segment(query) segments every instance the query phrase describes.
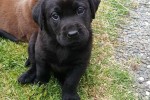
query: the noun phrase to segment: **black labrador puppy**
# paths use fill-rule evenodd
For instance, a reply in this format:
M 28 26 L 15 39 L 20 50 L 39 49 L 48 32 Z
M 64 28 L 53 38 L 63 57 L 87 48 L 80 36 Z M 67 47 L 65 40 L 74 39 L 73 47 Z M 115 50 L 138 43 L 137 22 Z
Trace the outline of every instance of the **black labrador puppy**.
M 84 73 L 87 67 L 90 58 L 92 45 L 92 38 L 91 23 L 93 18 L 94 20 L 96 11 L 97 11 L 100 0 L 39 0 L 39 1 L 35 6 L 32 13 L 33 14 L 33 18 L 38 25 L 40 26 L 39 33 L 35 34 L 33 34 L 30 40 L 29 47 L 29 60 L 31 64 L 31 66 L 27 72 L 21 75 L 19 79 L 18 80 L 21 84 L 32 83 L 38 83 L 42 84 L 48 82 L 51 74 L 53 73 L 53 75 L 57 78 L 61 85 L 62 89 L 62 100 L 80 100 L 80 98 L 77 93 L 77 86 L 79 82 L 81 77 Z

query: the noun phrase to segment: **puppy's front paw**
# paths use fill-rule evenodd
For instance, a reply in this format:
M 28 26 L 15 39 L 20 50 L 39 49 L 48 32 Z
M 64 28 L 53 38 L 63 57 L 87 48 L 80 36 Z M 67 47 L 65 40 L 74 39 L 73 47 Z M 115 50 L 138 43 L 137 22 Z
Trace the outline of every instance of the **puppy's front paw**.
M 78 94 L 71 94 L 67 93 L 63 95 L 62 100 L 80 100 L 80 98 Z
M 44 79 L 35 78 L 34 83 L 35 84 L 36 84 L 40 85 L 45 84 L 49 82 L 49 79 L 46 79 L 42 78 Z
M 18 82 L 22 84 L 33 83 L 34 80 L 36 76 L 36 72 L 35 74 L 34 72 L 29 74 L 30 73 L 26 72 L 25 73 L 21 75 L 18 79 Z

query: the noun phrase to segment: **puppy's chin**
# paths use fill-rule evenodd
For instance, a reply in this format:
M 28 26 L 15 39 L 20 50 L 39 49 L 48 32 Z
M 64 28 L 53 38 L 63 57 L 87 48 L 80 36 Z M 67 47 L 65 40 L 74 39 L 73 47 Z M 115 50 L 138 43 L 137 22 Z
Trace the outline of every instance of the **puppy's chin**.
M 65 37 L 60 35 L 61 36 L 57 36 L 57 41 L 61 46 L 66 47 L 71 46 L 72 44 L 72 46 L 80 42 L 76 41 L 68 41 L 70 40 Z

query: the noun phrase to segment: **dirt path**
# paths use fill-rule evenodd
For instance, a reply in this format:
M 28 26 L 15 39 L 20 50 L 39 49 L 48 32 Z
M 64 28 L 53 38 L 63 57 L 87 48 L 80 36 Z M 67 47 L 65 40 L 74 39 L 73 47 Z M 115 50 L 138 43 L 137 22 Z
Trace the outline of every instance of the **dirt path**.
M 130 16 L 130 20 L 129 24 L 123 27 L 123 30 L 118 39 L 119 43 L 120 43 L 118 47 L 116 49 L 116 60 L 124 66 L 124 68 L 128 68 L 131 73 L 134 77 L 135 81 L 135 87 L 137 97 L 138 95 L 138 100 L 150 100 L 150 0 L 134 0 L 139 3 L 139 6 L 137 8 L 132 10 Z

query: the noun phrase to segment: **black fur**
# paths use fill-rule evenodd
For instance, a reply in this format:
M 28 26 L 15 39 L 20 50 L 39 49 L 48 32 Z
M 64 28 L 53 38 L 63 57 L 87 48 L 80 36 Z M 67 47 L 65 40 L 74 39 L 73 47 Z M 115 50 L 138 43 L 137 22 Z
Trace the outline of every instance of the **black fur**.
M 14 42 L 18 42 L 18 39 L 12 35 L 7 32 L 3 30 L 0 30 L 0 37 L 7 39 L 9 39 L 9 40 Z
M 81 0 L 83 1 L 77 0 L 41 0 L 34 8 L 32 14 L 33 12 L 33 18 L 35 21 L 40 27 L 39 33 L 32 36 L 29 45 L 29 60 L 31 64 L 30 68 L 27 72 L 20 76 L 19 80 L 18 81 L 23 84 L 30 83 L 35 82 L 33 83 L 38 83 L 42 84 L 48 82 L 51 74 L 53 73 L 53 75 L 57 78 L 61 85 L 62 89 L 62 100 L 80 100 L 80 98 L 78 94 L 77 93 L 77 87 L 80 80 L 80 79 L 86 70 L 90 57 L 91 53 L 92 43 L 92 37 L 91 24 L 92 20 L 94 17 L 100 1 L 92 0 L 94 1 L 86 0 Z
M 95 18 L 95 14 L 98 8 L 99 4 L 101 0 L 89 0 L 90 4 L 90 6 L 92 14 L 92 18 L 94 19 Z

